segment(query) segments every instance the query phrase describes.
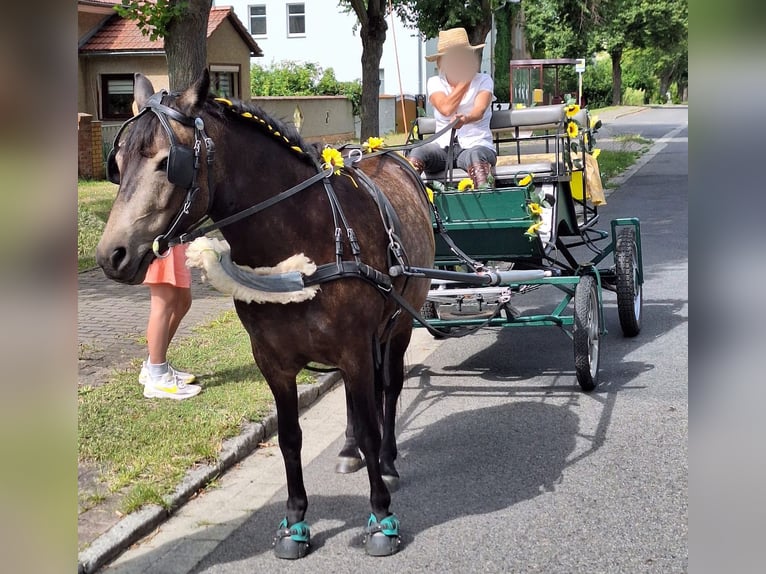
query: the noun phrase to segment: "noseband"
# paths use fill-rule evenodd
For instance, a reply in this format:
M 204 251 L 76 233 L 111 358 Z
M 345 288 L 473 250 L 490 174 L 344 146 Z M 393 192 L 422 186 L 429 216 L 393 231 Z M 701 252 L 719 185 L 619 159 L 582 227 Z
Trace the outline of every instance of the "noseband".
M 169 94 L 163 90 L 152 95 L 147 101 L 137 115 L 123 123 L 114 139 L 113 147 L 107 159 L 107 176 L 112 183 L 120 184 L 120 175 L 116 162 L 116 158 L 120 137 L 126 127 L 148 112 L 153 113 L 158 119 L 170 142 L 170 148 L 167 160 L 167 175 L 168 181 L 178 187 L 185 189 L 187 193 L 183 205 L 166 231 L 154 239 L 152 249 L 157 258 L 168 257 L 170 244 L 169 239 L 177 229 L 183 217 L 189 214 L 191 206 L 200 188 L 197 182 L 197 178 L 200 165 L 201 145 L 205 144 L 206 154 L 208 189 L 208 205 L 204 215 L 192 227 L 200 223 L 211 209 L 214 196 L 212 182 L 212 165 L 214 160 L 215 148 L 213 141 L 206 133 L 204 123 L 201 117 L 192 118 L 162 103 L 162 99 Z M 190 148 L 179 143 L 169 124 L 168 117 L 185 126 L 194 128 L 194 147 Z

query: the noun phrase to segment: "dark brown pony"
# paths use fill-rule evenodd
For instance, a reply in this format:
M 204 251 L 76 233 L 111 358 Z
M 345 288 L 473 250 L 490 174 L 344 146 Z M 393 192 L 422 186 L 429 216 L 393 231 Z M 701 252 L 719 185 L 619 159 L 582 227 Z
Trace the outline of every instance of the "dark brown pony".
M 311 361 L 336 366 L 342 373 L 346 388 L 349 424 L 341 460 L 346 465 L 363 454 L 369 476 L 371 510 L 366 539 L 367 552 L 378 555 L 394 553 L 399 544 L 398 521 L 389 509 L 391 498 L 387 484 L 396 482 L 395 409 L 404 378 L 404 354 L 411 338 L 412 318 L 395 304 L 385 291 L 354 276 L 324 283 L 311 301 L 281 305 L 235 302 L 236 311 L 251 339 L 254 358 L 272 390 L 277 407 L 279 444 L 284 457 L 288 488 L 287 511 L 274 542 L 278 557 L 300 558 L 308 550 L 309 534 L 304 518 L 307 507 L 301 460 L 302 435 L 298 417 L 296 375 Z M 164 116 L 178 145 L 193 147 L 195 136 L 194 119 L 200 117 L 216 151 L 209 174 L 203 145 L 195 180 L 199 189 L 176 231 L 182 232 L 207 214 L 215 222 L 275 195 L 318 174 L 318 149 L 305 143 L 294 130 L 273 119 L 256 107 L 237 102 L 222 103 L 210 97 L 208 72 L 184 92 L 163 96 L 162 104 L 179 113 Z M 109 278 L 123 283 L 140 284 L 153 258 L 152 240 L 166 232 L 181 209 L 188 190 L 170 182 L 176 159 L 168 158 L 171 142 L 156 113 L 146 113 L 133 122 L 122 135 L 115 159 L 121 185 L 97 251 L 97 261 Z M 335 262 L 335 229 L 329 198 L 321 181 L 257 214 L 222 228 L 235 263 L 252 267 L 271 266 L 302 252 L 318 265 Z M 433 266 L 434 241 L 428 204 L 417 176 L 404 162 L 381 154 L 356 163 L 388 198 L 401 222 L 401 241 L 412 266 Z M 353 169 L 331 177 L 331 185 L 358 240 L 363 262 L 384 273 L 388 269 L 389 241 L 375 199 L 359 185 Z M 394 278 L 392 288 L 416 309 L 423 305 L 429 286 L 429 280 Z M 137 73 L 134 97 L 140 110 L 155 92 L 149 80 Z M 351 246 L 344 236 L 344 259 L 351 259 Z

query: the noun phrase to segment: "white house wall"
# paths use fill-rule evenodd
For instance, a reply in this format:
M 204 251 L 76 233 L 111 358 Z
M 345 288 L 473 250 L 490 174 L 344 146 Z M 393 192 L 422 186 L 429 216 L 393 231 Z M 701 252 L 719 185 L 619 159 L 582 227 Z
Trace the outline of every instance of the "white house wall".
M 253 36 L 265 54 L 260 58 L 252 58 L 252 62 L 264 65 L 285 60 L 316 62 L 323 67 L 332 67 L 338 79 L 342 81 L 361 79 L 361 41 L 354 29 L 356 18 L 352 13 L 345 13 L 338 5 L 338 0 L 305 0 L 306 35 L 302 37 L 287 37 L 287 4 L 300 3 L 290 0 L 214 0 L 214 6 L 230 5 L 249 31 L 250 27 L 249 5 L 266 5 L 267 36 Z M 427 75 L 424 61 L 425 47 L 418 39 L 415 30 L 406 27 L 396 18 L 395 29 L 398 48 L 403 92 L 410 95 L 424 92 Z M 384 70 L 384 93 L 399 94 L 393 36 L 390 21 L 380 67 Z

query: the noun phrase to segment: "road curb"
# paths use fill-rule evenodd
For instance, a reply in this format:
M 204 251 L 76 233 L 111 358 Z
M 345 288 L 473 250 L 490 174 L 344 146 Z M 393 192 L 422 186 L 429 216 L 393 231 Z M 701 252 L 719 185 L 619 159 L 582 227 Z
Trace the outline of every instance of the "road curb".
M 106 532 L 93 541 L 89 547 L 78 554 L 78 574 L 91 574 L 111 561 L 133 544 L 154 530 L 194 496 L 198 492 L 221 474 L 257 449 L 259 444 L 277 431 L 277 415 L 274 411 L 258 423 L 249 423 L 241 434 L 225 441 L 216 464 L 200 466 L 188 472 L 174 493 L 165 498 L 166 507 L 151 505 L 126 516 Z M 310 385 L 298 385 L 298 403 L 301 410 L 310 406 L 320 397 L 332 388 L 341 378 L 339 371 L 323 375 L 319 381 Z
M 616 119 L 620 118 L 639 113 L 645 111 L 650 108 L 644 106 L 642 107 L 637 108 L 639 109 L 633 109 L 620 114 L 615 115 L 615 119 Z
M 655 141 L 648 151 L 638 158 L 637 161 L 621 174 L 611 179 L 609 183 L 615 186 L 607 193 L 605 192 L 605 197 L 609 197 L 613 193 L 619 190 L 619 187 L 623 185 L 636 173 L 657 155 L 661 151 L 665 148 L 669 140 L 688 127 L 688 124 L 684 124 L 671 130 Z

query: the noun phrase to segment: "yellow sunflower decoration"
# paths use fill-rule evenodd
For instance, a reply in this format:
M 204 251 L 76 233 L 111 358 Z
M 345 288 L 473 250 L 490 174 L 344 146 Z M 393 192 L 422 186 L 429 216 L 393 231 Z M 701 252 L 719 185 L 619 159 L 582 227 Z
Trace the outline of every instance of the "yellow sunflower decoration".
M 341 170 L 344 166 L 344 160 L 340 151 L 334 148 L 328 146 L 323 149 L 321 154 L 324 161 L 323 168 L 326 169 L 333 168 L 335 174 L 339 175 Z
M 531 238 L 535 237 L 538 231 L 543 224 L 543 222 L 542 221 L 538 221 L 530 226 L 526 231 L 525 234 Z
M 462 192 L 468 189 L 473 190 L 475 189 L 474 183 L 471 178 L 464 178 L 459 181 L 457 189 Z
M 369 153 L 377 150 L 385 146 L 384 140 L 382 138 L 371 136 L 362 145 L 365 152 Z
M 570 121 L 567 125 L 567 134 L 570 139 L 573 139 L 577 137 L 579 133 L 579 128 L 576 122 L 572 121 Z
M 532 215 L 537 216 L 541 216 L 543 211 L 542 207 L 539 203 L 533 202 L 528 205 L 529 210 Z
M 572 118 L 577 115 L 580 111 L 580 106 L 576 104 L 570 104 L 565 107 L 565 113 L 567 118 Z
M 534 174 L 528 174 L 518 181 L 517 185 L 520 187 L 525 187 L 529 185 L 533 180 Z

